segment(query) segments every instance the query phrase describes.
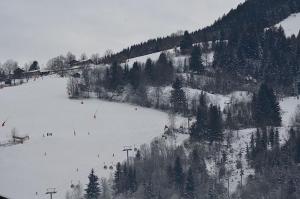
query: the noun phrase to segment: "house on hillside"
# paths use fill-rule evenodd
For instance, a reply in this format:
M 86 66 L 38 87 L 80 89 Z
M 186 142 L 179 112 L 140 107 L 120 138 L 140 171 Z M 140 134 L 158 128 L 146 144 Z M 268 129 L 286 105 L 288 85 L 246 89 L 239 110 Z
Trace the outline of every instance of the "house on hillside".
M 19 68 L 17 68 L 13 71 L 13 75 L 12 78 L 15 79 L 22 79 L 24 75 L 25 70 L 22 69 L 18 67 Z
M 84 67 L 92 65 L 94 65 L 94 62 L 90 59 L 86 59 L 88 60 L 77 61 L 75 60 L 71 61 L 70 66 L 73 67 L 77 66 L 80 67 Z

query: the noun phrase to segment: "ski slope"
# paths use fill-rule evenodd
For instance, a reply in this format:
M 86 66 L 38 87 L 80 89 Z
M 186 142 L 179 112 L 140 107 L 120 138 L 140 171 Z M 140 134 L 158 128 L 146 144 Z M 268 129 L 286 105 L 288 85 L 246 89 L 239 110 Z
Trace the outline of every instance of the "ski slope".
M 150 142 L 155 136 L 159 136 L 163 131 L 164 125 L 168 123 L 168 114 L 155 110 L 118 103 L 107 102 L 96 99 L 84 100 L 82 105 L 80 100 L 71 100 L 67 98 L 66 89 L 66 79 L 54 77 L 47 77 L 18 86 L 5 88 L 0 90 L 0 120 L 7 120 L 5 126 L 0 128 L 0 143 L 5 143 L 11 138 L 11 128 L 16 128 L 19 136 L 29 135 L 30 139 L 23 144 L 0 147 L 0 193 L 15 199 L 21 199 L 50 198 L 45 193 L 47 188 L 57 188 L 57 193 L 54 198 L 64 198 L 66 191 L 70 188 L 71 182 L 76 183 L 80 181 L 83 185 L 87 184 L 89 171 L 94 168 L 98 176 L 109 177 L 112 171 L 104 169 L 104 162 L 106 166 L 115 165 L 117 161 L 123 161 L 127 156 L 122 150 L 125 145 L 132 146 Z M 53 136 L 46 137 L 47 132 L 52 133 Z M 96 111 L 96 119 L 93 117 Z M 134 156 L 133 151 L 129 155 Z
M 287 18 L 276 25 L 275 26 L 275 27 L 279 27 L 281 26 L 283 28 L 286 35 L 288 37 L 292 36 L 294 34 L 296 36 L 298 35 L 300 28 L 300 13 L 294 13 L 296 14 L 292 14 Z

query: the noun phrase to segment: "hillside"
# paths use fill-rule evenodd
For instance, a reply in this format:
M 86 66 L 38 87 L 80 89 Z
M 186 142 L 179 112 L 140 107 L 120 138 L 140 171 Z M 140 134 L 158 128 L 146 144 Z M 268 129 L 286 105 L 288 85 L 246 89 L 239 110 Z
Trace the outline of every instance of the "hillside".
M 296 13 L 292 14 L 288 17 L 274 26 L 279 27 L 281 26 L 283 28 L 285 33 L 287 37 L 289 37 L 293 35 L 297 36 L 299 32 L 300 28 L 300 13 Z
M 232 9 L 230 12 L 219 19 L 212 25 L 191 33 L 195 44 L 196 43 L 207 40 L 215 40 L 219 38 L 221 33 L 223 33 L 224 39 L 228 38 L 230 33 L 235 31 L 237 27 L 247 28 L 253 26 L 260 30 L 275 25 L 286 18 L 293 13 L 300 12 L 300 4 L 299 0 L 253 0 L 249 0 L 244 3 L 240 4 L 236 9 Z M 127 59 L 142 56 L 160 51 L 167 50 L 179 45 L 182 39 L 182 35 L 170 35 L 172 36 L 163 37 L 149 40 L 129 47 L 111 56 L 104 57 L 101 62 L 106 63 L 112 62 L 113 60 L 122 62 Z
M 7 146 L 0 146 L 0 193 L 15 199 L 49 198 L 44 194 L 47 188 L 56 187 L 57 193 L 54 198 L 63 198 L 71 184 L 80 182 L 85 186 L 88 174 L 93 167 L 98 175 L 104 177 L 109 177 L 113 171 L 103 169 L 104 165 L 113 166 L 119 161 L 123 161 L 127 155 L 122 151 L 124 146 L 138 147 L 142 144 L 150 142 L 155 137 L 163 133 L 164 126 L 168 123 L 168 117 L 166 113 L 145 108 L 93 99 L 84 100 L 84 104 L 79 100 L 69 100 L 66 93 L 66 78 L 48 77 L 43 79 L 39 79 L 20 86 L 5 88 L 0 91 L 1 120 L 6 120 L 5 126 L 0 128 L 0 141 L 2 145 L 11 140 L 11 130 L 15 127 L 19 136 L 29 135 L 30 139 L 23 144 Z M 54 136 L 46 136 L 49 131 Z M 96 119 L 92 118 L 96 111 Z M 130 156 L 134 155 L 133 151 Z

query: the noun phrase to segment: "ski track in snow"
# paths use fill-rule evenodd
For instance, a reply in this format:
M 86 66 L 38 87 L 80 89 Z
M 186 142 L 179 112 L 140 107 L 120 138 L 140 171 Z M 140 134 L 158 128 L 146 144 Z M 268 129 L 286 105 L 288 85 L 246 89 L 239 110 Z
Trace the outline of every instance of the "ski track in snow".
M 104 162 L 109 166 L 125 159 L 126 155 L 122 150 L 125 145 L 133 146 L 148 143 L 155 137 L 160 135 L 163 131 L 164 125 L 168 123 L 168 115 L 160 111 L 138 107 L 130 105 L 103 101 L 96 99 L 83 100 L 84 104 L 81 104 L 81 100 L 71 100 L 67 98 L 66 89 L 66 79 L 53 77 L 47 77 L 18 86 L 5 88 L 0 90 L 0 120 L 7 120 L 6 125 L 0 128 L 0 143 L 6 142 L 11 137 L 11 128 L 16 128 L 19 136 L 29 135 L 30 139 L 23 144 L 4 147 L 0 147 L 0 193 L 15 199 L 49 198 L 45 193 L 47 188 L 58 188 L 54 198 L 64 198 L 66 192 L 72 183 L 81 182 L 84 186 L 87 182 L 90 169 L 94 168 L 98 176 L 109 177 L 113 172 L 109 170 L 104 170 Z M 46 137 L 46 132 L 53 133 L 53 136 Z M 96 119 L 92 117 L 98 108 Z M 76 134 L 74 137 L 74 129 Z
M 67 78 L 47 77 L 18 86 L 0 89 L 0 120 L 7 120 L 6 125 L 0 128 L 0 143 L 7 142 L 11 136 L 11 129 L 16 128 L 19 136 L 30 135 L 30 140 L 22 144 L 5 147 L 0 147 L 0 193 L 15 199 L 23 199 L 48 198 L 45 192 L 47 188 L 55 187 L 58 191 L 54 198 L 64 198 L 66 192 L 72 183 L 81 182 L 84 186 L 87 182 L 90 169 L 94 168 L 98 177 L 108 177 L 112 175 L 113 171 L 103 169 L 104 161 L 106 166 L 115 165 L 117 161 L 122 161 L 126 158 L 126 154 L 122 152 L 123 146 L 128 145 L 137 147 L 141 144 L 148 143 L 155 137 L 161 135 L 165 124 L 169 124 L 167 114 L 160 111 L 139 107 L 131 105 L 104 101 L 96 99 L 86 99 L 82 105 L 80 100 L 71 100 L 67 98 L 66 89 Z M 300 100 L 294 97 L 288 97 L 280 101 L 282 112 L 283 125 L 280 129 L 281 143 L 287 139 L 287 134 L 282 132 L 290 125 L 290 119 L 293 115 Z M 232 147 L 232 153 L 228 155 L 229 167 L 234 168 L 240 149 L 245 156 L 245 148 L 250 139 L 251 134 L 256 129 L 244 129 L 239 132 L 239 138 L 235 138 Z M 237 91 L 228 96 L 207 94 L 212 102 L 220 105 L 222 109 L 232 96 L 237 100 L 250 100 L 248 93 Z M 235 190 L 240 181 L 239 173 L 235 172 L 230 179 L 230 193 Z M 247 167 L 246 158 L 242 158 L 245 171 L 244 180 L 249 174 L 253 174 L 253 170 Z M 177 143 L 182 143 L 188 136 L 179 135 Z M 190 89 L 189 95 L 198 95 L 201 91 Z M 212 174 L 215 166 L 207 162 L 208 169 Z M 53 136 L 46 137 L 46 132 L 53 133 Z M 92 117 L 97 110 L 96 119 Z M 168 99 L 168 94 L 162 96 Z M 76 134 L 74 137 L 74 129 Z

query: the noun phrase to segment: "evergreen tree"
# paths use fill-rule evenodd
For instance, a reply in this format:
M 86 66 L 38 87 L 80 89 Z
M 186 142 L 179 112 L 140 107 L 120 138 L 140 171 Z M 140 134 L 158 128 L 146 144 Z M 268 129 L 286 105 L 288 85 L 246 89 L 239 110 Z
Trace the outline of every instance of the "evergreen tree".
M 183 191 L 184 185 L 184 174 L 181 162 L 180 157 L 177 156 L 175 161 L 174 168 L 174 175 L 175 185 L 178 191 L 179 190 L 181 192 Z
M 295 162 L 298 164 L 300 164 L 300 137 L 298 134 L 298 137 L 296 139 L 296 145 L 295 158 Z
M 269 142 L 272 148 L 273 148 L 274 144 L 274 140 L 275 136 L 274 128 L 271 128 L 269 134 Z
M 123 191 L 122 188 L 121 176 L 122 172 L 121 169 L 121 165 L 119 161 L 116 166 L 116 170 L 114 176 L 114 185 L 113 187 L 116 194 L 117 192 L 117 194 L 122 192 Z
M 110 89 L 115 90 L 120 86 L 123 84 L 123 70 L 121 66 L 116 62 L 114 62 L 111 67 L 109 73 L 110 71 L 109 78 L 109 83 Z
M 137 187 L 136 177 L 136 173 L 135 168 L 131 167 L 129 167 L 128 174 L 128 184 L 130 192 L 133 193 L 136 191 Z
M 194 46 L 191 53 L 190 62 L 190 67 L 189 67 L 191 71 L 199 73 L 203 73 L 204 69 L 203 63 L 202 62 L 201 51 L 200 47 L 196 46 Z
M 182 41 L 180 43 L 180 47 L 182 54 L 185 54 L 192 48 L 193 42 L 192 38 L 188 31 L 185 31 L 183 37 Z
M 260 127 L 269 126 L 280 126 L 281 124 L 281 120 L 280 109 L 279 104 L 274 93 L 273 89 L 269 88 L 264 82 L 260 87 L 257 96 L 255 95 L 254 94 L 252 102 L 253 106 L 253 118 L 256 123 L 256 125 Z
M 34 62 L 30 65 L 29 70 L 30 71 L 39 70 L 40 69 L 39 65 L 37 61 L 32 61 Z
M 155 84 L 158 85 L 164 85 L 169 83 L 173 81 L 174 73 L 174 68 L 172 62 L 169 62 L 165 53 L 161 53 L 158 60 L 157 61 L 155 65 Z
M 138 62 L 135 62 L 129 73 L 129 79 L 131 84 L 135 90 L 139 87 L 141 79 L 141 67 Z
M 207 137 L 208 127 L 207 128 L 208 122 L 208 109 L 206 99 L 206 95 L 203 93 L 201 93 L 199 100 L 199 105 L 197 109 L 196 118 L 196 122 L 192 125 L 191 129 L 191 133 L 190 135 L 192 140 L 194 140 L 198 141 Z
M 220 109 L 216 106 L 214 105 L 210 105 L 209 109 L 208 118 L 209 116 L 208 123 L 208 128 L 209 130 L 208 139 L 211 143 L 215 141 L 220 142 L 223 140 L 222 123 L 222 117 Z
M 192 199 L 196 198 L 195 197 L 194 191 L 195 193 L 194 177 L 193 172 L 191 168 L 189 168 L 187 175 L 186 183 L 185 188 L 185 193 L 184 191 L 185 198 Z
M 176 112 L 184 112 L 186 110 L 187 106 L 186 98 L 184 90 L 182 88 L 182 84 L 180 79 L 178 78 L 176 78 L 176 79 L 172 86 L 173 90 L 171 91 L 171 95 L 170 102 L 175 113 Z
M 279 132 L 277 128 L 275 132 L 274 143 L 274 147 L 277 149 L 279 149 L 280 145 L 280 141 Z
M 90 174 L 88 178 L 89 178 L 89 182 L 86 189 L 84 190 L 86 191 L 85 198 L 88 199 L 98 199 L 98 198 L 100 195 L 100 193 L 99 181 L 98 177 L 94 174 L 94 170 L 92 169 Z
M 144 71 L 146 79 L 147 82 L 152 84 L 155 80 L 154 64 L 153 63 L 151 59 L 149 57 L 146 62 Z

